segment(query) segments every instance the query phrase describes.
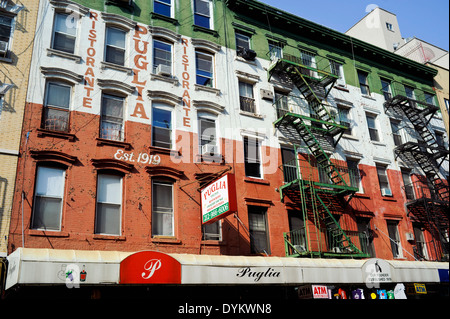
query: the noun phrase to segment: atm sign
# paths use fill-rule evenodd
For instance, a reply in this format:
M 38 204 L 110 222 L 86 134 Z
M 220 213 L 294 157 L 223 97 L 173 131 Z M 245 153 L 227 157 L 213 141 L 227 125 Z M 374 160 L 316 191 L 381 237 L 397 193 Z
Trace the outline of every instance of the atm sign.
M 315 299 L 329 299 L 328 292 L 328 287 L 326 286 L 321 286 L 313 285 L 312 287 L 314 300 Z

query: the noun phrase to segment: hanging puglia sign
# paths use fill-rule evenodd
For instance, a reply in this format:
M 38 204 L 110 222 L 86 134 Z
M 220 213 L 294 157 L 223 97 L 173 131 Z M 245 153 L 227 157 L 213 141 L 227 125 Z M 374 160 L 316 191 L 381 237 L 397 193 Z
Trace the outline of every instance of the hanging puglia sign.
M 235 179 L 234 174 L 226 174 L 226 175 L 209 184 L 209 185 L 202 189 L 201 194 L 202 220 L 202 224 L 210 224 L 224 218 L 237 210 Z

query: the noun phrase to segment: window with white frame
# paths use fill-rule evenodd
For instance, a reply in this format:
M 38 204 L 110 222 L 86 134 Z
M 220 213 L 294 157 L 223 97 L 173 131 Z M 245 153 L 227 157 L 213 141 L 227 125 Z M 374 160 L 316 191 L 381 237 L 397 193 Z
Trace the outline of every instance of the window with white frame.
M 368 73 L 363 71 L 358 70 L 357 72 L 358 76 L 359 84 L 360 84 L 360 88 L 362 95 L 365 95 L 370 96 L 371 94 L 368 78 Z
M 358 192 L 363 192 L 363 189 L 361 179 L 361 173 L 359 169 L 359 160 L 347 158 L 347 164 L 349 172 L 350 184 L 353 187 L 358 188 Z
M 386 28 L 390 31 L 394 31 L 393 28 L 393 24 L 392 23 L 386 22 Z
M 58 231 L 61 229 L 61 222 L 63 207 L 63 203 L 65 184 L 65 169 L 45 166 L 39 166 L 37 170 L 32 222 L 32 228 L 45 230 Z
M 262 169 L 260 142 L 258 139 L 249 137 L 244 137 L 244 155 L 245 169 L 245 173 L 247 177 L 259 178 L 263 178 Z
M 154 0 L 154 6 L 153 11 L 158 14 L 168 17 L 172 17 L 172 0 Z
M 113 235 L 117 236 L 121 235 L 122 204 L 122 182 L 123 178 L 119 175 L 105 174 L 98 174 L 97 189 L 97 206 L 96 215 L 95 234 Z
M 386 79 L 381 79 L 382 92 L 386 101 L 390 100 L 392 97 L 391 85 L 391 81 L 390 81 Z
M 220 220 L 214 223 L 202 226 L 202 239 L 205 240 L 210 240 L 221 241 L 222 239 L 222 221 Z
M 77 26 L 69 21 L 73 21 L 69 15 L 70 14 L 60 13 L 55 13 L 53 33 L 52 49 L 62 51 L 67 53 L 74 54 L 75 50 L 76 39 L 77 33 Z
M 388 179 L 387 170 L 387 166 L 379 164 L 376 164 L 377 173 L 379 182 L 379 184 L 382 196 L 392 196 L 392 192 L 390 188 L 389 177 Z
M 126 36 L 127 32 L 118 28 L 112 27 L 107 27 L 106 30 L 105 55 L 105 61 L 111 63 L 123 66 L 125 65 L 126 41 Z
M 48 82 L 47 84 L 45 102 L 44 104 L 45 106 L 43 114 L 42 127 L 47 130 L 57 131 L 62 132 L 69 132 L 69 125 L 70 107 L 71 95 L 72 87 L 68 85 L 62 83 L 52 82 Z
M 125 97 L 116 95 L 103 93 L 102 98 L 101 115 L 100 134 L 100 138 L 117 141 L 124 141 L 124 126 L 123 115 L 124 109 Z
M 196 84 L 209 87 L 214 87 L 214 55 L 204 52 L 196 51 Z
M 340 122 L 340 124 L 347 127 L 347 128 L 344 132 L 344 134 L 351 135 L 352 135 L 352 130 L 350 116 L 350 108 L 338 105 L 338 114 Z
M 7 16 L 3 15 L 0 15 L 0 58 L 7 58 L 9 54 L 10 47 L 12 35 L 12 33 L 14 18 Z
M 269 52 L 271 60 L 274 60 L 283 58 L 283 47 L 281 43 L 275 41 L 269 40 Z
M 403 141 L 401 133 L 401 126 L 399 121 L 390 119 L 390 122 L 393 135 L 393 138 L 395 146 L 399 146 L 403 144 Z
M 401 243 L 399 234 L 398 230 L 398 226 L 399 222 L 394 220 L 387 220 L 388 235 L 389 235 L 393 257 L 394 258 L 402 258 L 403 256 Z
M 380 142 L 380 139 L 378 129 L 377 120 L 377 116 L 373 114 L 366 113 L 366 118 L 369 130 L 369 133 L 371 141 Z
M 218 149 L 216 135 L 216 121 L 212 119 L 199 117 L 199 122 L 200 144 L 200 151 L 202 155 L 213 155 L 218 154 Z
M 405 90 L 406 96 L 411 99 L 416 99 L 415 92 L 415 88 L 407 85 L 404 86 Z
M 210 0 L 194 0 L 194 25 L 202 27 L 208 29 L 213 29 L 212 24 L 212 1 Z
M 161 75 L 165 75 L 170 76 L 172 73 L 172 44 L 162 41 L 154 39 L 153 42 L 153 73 Z
M 239 85 L 240 105 L 240 110 L 243 111 L 251 113 L 256 113 L 256 105 L 254 97 L 254 85 L 250 83 L 239 81 Z
M 337 81 L 337 85 L 340 86 L 345 87 L 346 85 L 345 77 L 344 72 L 343 64 L 333 60 L 330 60 L 330 62 L 331 70 L 332 74 L 339 76 L 339 78 Z
M 236 50 L 239 51 L 246 50 L 250 50 L 251 48 L 251 38 L 248 34 L 236 30 L 235 36 L 236 42 Z
M 165 107 L 156 107 L 154 106 L 152 110 L 152 146 L 161 148 L 172 149 L 172 111 Z
M 174 221 L 173 188 L 173 183 L 168 181 L 160 180 L 152 180 L 152 236 L 174 236 Z

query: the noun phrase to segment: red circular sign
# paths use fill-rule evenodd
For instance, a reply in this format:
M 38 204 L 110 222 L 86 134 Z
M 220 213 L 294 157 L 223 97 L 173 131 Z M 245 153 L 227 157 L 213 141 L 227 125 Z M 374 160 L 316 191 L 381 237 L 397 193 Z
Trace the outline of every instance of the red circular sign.
M 143 252 L 139 252 L 129 256 L 122 261 L 120 265 L 120 284 L 181 284 L 181 264 L 175 259 L 167 254 L 151 251 L 145 251 Z

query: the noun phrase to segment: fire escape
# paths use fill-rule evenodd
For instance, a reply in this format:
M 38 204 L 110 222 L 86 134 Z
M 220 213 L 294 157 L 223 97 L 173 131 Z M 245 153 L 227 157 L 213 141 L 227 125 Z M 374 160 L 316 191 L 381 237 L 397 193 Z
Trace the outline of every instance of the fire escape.
M 408 142 L 397 146 L 394 151 L 396 156 L 407 162 L 417 165 L 423 172 L 427 179 L 420 184 L 415 182 L 415 187 L 407 192 L 408 201 L 407 206 L 409 216 L 414 222 L 422 224 L 433 236 L 432 248 L 435 256 L 427 259 L 443 260 L 448 259 L 449 246 L 449 217 L 448 213 L 449 205 L 449 183 L 440 177 L 439 169 L 443 162 L 448 156 L 448 150 L 438 142 L 429 127 L 431 119 L 438 109 L 433 102 L 433 96 L 418 89 L 414 89 L 397 82 L 393 82 L 390 89 L 393 93 L 385 92 L 386 101 L 384 105 L 386 111 L 391 111 L 408 119 L 413 126 L 419 137 L 417 142 Z M 416 254 L 421 258 L 420 254 Z
M 286 137 L 295 142 L 294 159 L 283 166 L 285 178 L 285 184 L 279 187 L 282 203 L 288 198 L 292 203 L 301 208 L 304 224 L 299 230 L 294 230 L 284 235 L 287 256 L 298 257 L 302 256 L 321 257 L 369 257 L 361 249 L 363 238 L 350 234 L 341 227 L 345 203 L 345 196 L 352 197 L 358 188 L 352 187 L 350 181 L 351 175 L 347 167 L 343 167 L 330 157 L 347 126 L 338 124 L 324 103 L 338 76 L 331 72 L 330 62 L 326 59 L 318 56 L 302 55 L 298 57 L 284 54 L 283 58 L 275 58 L 268 71 L 270 78 L 275 77 L 283 82 L 288 82 L 295 85 L 309 105 L 310 111 L 310 117 L 290 111 L 287 107 L 277 107 L 278 120 L 273 125 Z M 301 160 L 297 150 L 302 143 L 309 152 L 305 160 Z M 291 175 L 287 181 L 285 175 Z

